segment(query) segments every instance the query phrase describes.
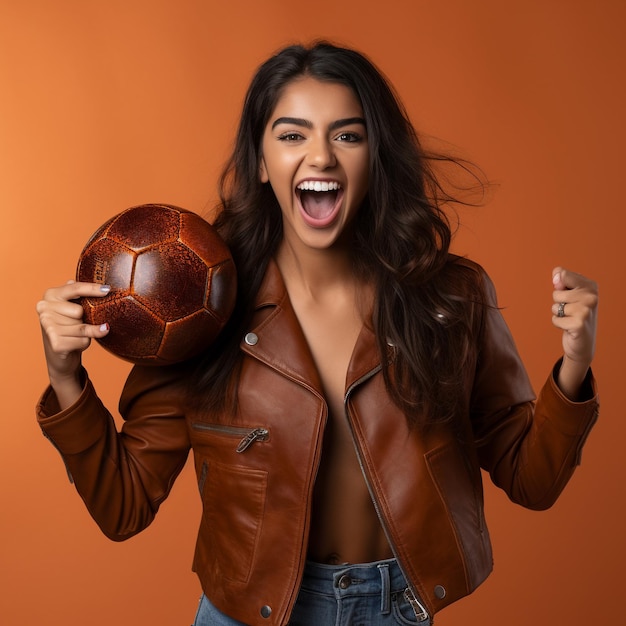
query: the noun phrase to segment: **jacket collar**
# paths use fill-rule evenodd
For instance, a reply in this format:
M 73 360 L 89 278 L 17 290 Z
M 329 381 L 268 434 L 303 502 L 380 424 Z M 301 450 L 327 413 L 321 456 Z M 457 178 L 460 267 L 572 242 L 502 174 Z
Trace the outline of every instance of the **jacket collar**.
M 319 375 L 307 342 L 292 305 L 276 261 L 271 258 L 255 301 L 255 310 L 250 331 L 241 341 L 241 349 L 248 354 L 299 383 L 309 388 L 324 398 L 324 394 Z M 347 372 L 346 385 L 347 390 L 380 368 L 380 360 L 375 337 L 371 324 L 365 323 L 362 328 L 354 348 Z

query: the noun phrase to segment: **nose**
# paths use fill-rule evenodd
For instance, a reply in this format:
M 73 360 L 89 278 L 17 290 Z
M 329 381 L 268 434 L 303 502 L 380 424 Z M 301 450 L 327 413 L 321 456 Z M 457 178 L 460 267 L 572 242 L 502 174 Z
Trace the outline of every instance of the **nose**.
M 336 157 L 332 146 L 329 140 L 325 137 L 320 137 L 311 139 L 307 156 L 307 163 L 312 166 L 318 169 L 326 169 L 332 167 L 336 164 Z

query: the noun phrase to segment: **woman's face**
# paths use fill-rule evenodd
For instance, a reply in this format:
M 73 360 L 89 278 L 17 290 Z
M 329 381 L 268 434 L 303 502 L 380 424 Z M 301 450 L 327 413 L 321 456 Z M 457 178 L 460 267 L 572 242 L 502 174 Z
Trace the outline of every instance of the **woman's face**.
M 369 149 L 364 117 L 361 105 L 351 89 L 342 84 L 323 82 L 310 77 L 302 77 L 287 84 L 270 117 L 263 136 L 260 172 L 261 182 L 270 184 L 281 207 L 285 239 L 293 245 L 301 245 L 321 249 L 328 248 L 336 244 L 357 212 L 367 192 L 369 164 Z

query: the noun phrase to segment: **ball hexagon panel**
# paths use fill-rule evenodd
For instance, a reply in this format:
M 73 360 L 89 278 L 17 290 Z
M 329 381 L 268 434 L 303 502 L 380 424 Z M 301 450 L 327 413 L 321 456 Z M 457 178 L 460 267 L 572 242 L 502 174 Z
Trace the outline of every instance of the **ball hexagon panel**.
M 139 301 L 165 321 L 173 321 L 190 315 L 202 307 L 207 289 L 208 269 L 195 253 L 181 243 L 172 243 L 150 249 L 138 255 L 135 264 L 132 286 L 132 292 Z
M 131 282 L 136 254 L 121 244 L 108 238 L 94 240 L 83 254 L 79 279 L 84 281 L 111 285 L 112 294 L 116 297 L 129 294 L 129 287 Z M 86 298 L 90 306 L 97 306 L 102 298 Z
M 143 205 L 126 211 L 111 221 L 106 232 L 106 236 L 119 242 L 133 250 L 140 251 L 152 245 L 156 242 L 162 243 L 178 240 L 180 225 L 180 212 L 164 205 Z
M 145 307 L 133 297 L 128 296 L 123 298 L 108 300 L 97 308 L 97 315 L 104 320 L 124 320 L 120 323 L 111 322 L 111 330 L 109 334 L 100 340 L 102 346 L 124 358 L 132 358 L 139 354 L 156 355 L 161 346 L 166 327 L 166 323 Z
M 217 323 L 211 312 L 202 309 L 189 316 L 173 322 L 168 322 L 165 327 L 162 343 L 156 355 L 161 360 L 165 362 L 177 362 L 180 353 L 191 354 L 195 351 L 199 338 L 210 343 L 214 340 L 221 328 Z
M 210 268 L 208 280 L 207 297 L 205 305 L 208 310 L 212 311 L 215 316 L 223 323 L 227 321 L 234 307 L 236 298 L 236 290 L 232 289 L 233 284 L 236 284 L 236 272 L 234 264 L 230 259 L 221 264 Z

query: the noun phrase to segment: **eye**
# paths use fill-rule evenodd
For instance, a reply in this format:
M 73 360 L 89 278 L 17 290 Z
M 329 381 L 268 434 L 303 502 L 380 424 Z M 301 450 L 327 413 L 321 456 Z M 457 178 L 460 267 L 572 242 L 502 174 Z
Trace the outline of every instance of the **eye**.
M 363 137 L 358 133 L 351 131 L 344 131 L 337 135 L 336 140 L 343 142 L 352 143 L 356 143 L 362 141 Z
M 300 133 L 291 131 L 282 134 L 277 137 L 279 141 L 289 142 L 293 142 L 301 140 L 304 138 Z

